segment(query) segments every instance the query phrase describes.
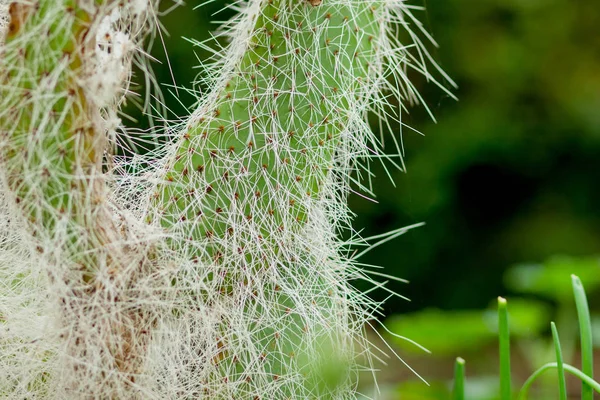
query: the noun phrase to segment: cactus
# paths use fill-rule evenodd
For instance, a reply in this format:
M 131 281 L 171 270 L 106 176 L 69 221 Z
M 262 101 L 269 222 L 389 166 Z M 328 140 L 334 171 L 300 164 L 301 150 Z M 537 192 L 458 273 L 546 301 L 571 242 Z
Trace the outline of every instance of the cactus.
M 216 399 L 355 398 L 357 372 L 370 364 L 371 351 L 363 327 L 379 307 L 350 285 L 352 279 L 370 279 L 347 254 L 348 246 L 337 238 L 341 230 L 351 229 L 346 200 L 352 182 L 368 192 L 360 167 L 381 156 L 381 143 L 372 133 L 366 118 L 370 111 L 394 121 L 385 89 L 403 103 L 420 101 L 406 74 L 409 68 L 432 78 L 427 65 L 435 67 L 411 25 L 422 30 L 402 0 L 249 0 L 222 33 L 232 41 L 206 72 L 210 93 L 199 100 L 196 111 L 182 124 L 169 129 L 168 144 L 147 155 L 107 165 L 121 93 L 127 87 L 133 50 L 149 29 L 148 16 L 156 6 L 144 0 L 126 1 L 38 0 L 9 2 L 5 39 L 0 60 L 0 144 L 4 209 L 10 220 L 2 250 L 10 261 L 0 275 L 14 280 L 11 307 L 0 313 L 13 328 L 24 328 L 9 315 L 25 308 L 31 318 L 46 314 L 51 321 L 35 345 L 26 345 L 16 335 L 0 342 L 0 372 L 7 372 L 0 389 L 17 399 L 30 394 L 50 398 L 207 398 Z M 27 255 L 38 258 L 19 273 L 15 258 Z M 412 42 L 405 46 L 394 37 L 397 30 L 406 30 Z M 27 297 L 47 296 L 51 301 L 20 304 Z M 110 173 L 114 167 L 121 171 L 143 171 L 135 175 Z
M 104 153 L 108 146 L 108 126 L 121 82 L 113 64 L 122 64 L 126 69 L 131 55 L 117 47 L 116 40 L 125 36 L 115 28 L 143 26 L 134 3 L 120 7 L 117 1 L 82 2 L 71 0 L 41 0 L 36 2 L 14 1 L 9 3 L 6 36 L 0 63 L 0 120 L 2 169 L 5 200 L 9 202 L 10 218 L 22 221 L 31 257 L 38 259 L 32 270 L 43 269 L 50 301 L 54 303 L 54 328 L 44 333 L 61 349 L 54 352 L 56 365 L 49 361 L 45 363 L 49 369 L 58 366 L 56 371 L 45 371 L 25 377 L 12 365 L 19 359 L 4 357 L 7 385 L 15 385 L 14 397 L 23 396 L 20 391 L 48 383 L 47 391 L 56 391 L 56 398 L 97 395 L 114 398 L 125 396 L 141 369 L 145 333 L 150 329 L 151 318 L 142 307 L 128 309 L 123 306 L 137 296 L 136 285 L 144 268 L 146 255 L 129 232 L 123 232 L 118 213 L 108 201 L 109 193 L 102 170 Z M 101 50 L 107 45 L 115 48 L 109 51 Z M 106 377 L 113 370 L 115 378 Z
M 4 38 L 5 34 L 5 30 L 8 24 L 8 4 L 4 1 L 6 0 L 2 0 L 1 2 L 0 0 L 0 44 L 3 43 Z

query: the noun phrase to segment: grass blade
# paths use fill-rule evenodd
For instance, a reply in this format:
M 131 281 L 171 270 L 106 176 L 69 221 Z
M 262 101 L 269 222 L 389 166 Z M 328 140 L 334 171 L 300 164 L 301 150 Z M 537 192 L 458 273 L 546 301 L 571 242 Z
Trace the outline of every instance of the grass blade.
M 453 395 L 452 400 L 465 400 L 465 360 L 459 357 L 455 361 L 454 380 Z
M 586 375 L 593 379 L 593 358 L 592 335 L 591 320 L 587 300 L 583 286 L 579 278 L 575 275 L 571 275 L 574 294 L 578 316 L 580 332 L 581 352 L 581 371 Z M 581 400 L 593 400 L 593 391 L 591 387 L 584 382 L 582 385 Z
M 511 380 L 510 357 L 510 337 L 508 321 L 507 300 L 498 296 L 499 347 L 500 359 L 500 382 L 501 400 L 510 400 L 511 396 Z
M 533 372 L 531 376 L 526 380 L 521 389 L 519 393 L 518 400 L 526 400 L 528 392 L 535 380 L 539 377 L 546 371 L 557 367 L 557 363 L 549 363 L 544 365 L 537 370 Z M 569 373 L 575 376 L 585 383 L 593 390 L 600 393 L 600 383 L 596 382 L 590 377 L 578 369 L 568 364 L 563 364 L 564 371 Z
M 559 400 L 567 400 L 567 394 L 565 377 L 564 372 L 562 351 L 561 348 L 557 329 L 555 323 L 551 321 L 551 327 L 554 345 L 556 354 L 557 368 L 559 387 Z

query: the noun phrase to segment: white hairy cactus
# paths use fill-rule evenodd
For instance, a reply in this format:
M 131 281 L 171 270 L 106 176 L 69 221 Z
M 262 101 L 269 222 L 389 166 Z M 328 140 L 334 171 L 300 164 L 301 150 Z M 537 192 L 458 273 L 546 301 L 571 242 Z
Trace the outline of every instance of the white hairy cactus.
M 96 1 L 48 0 L 44 1 L 10 1 L 8 10 L 9 22 L 0 58 L 0 152 L 2 163 L 2 185 L 11 223 L 23 230 L 21 238 L 32 259 L 31 275 L 43 279 L 39 296 L 45 299 L 44 314 L 48 320 L 42 335 L 29 346 L 9 341 L 2 341 L 1 376 L 8 381 L 0 389 L 15 398 L 23 398 L 38 391 L 51 398 L 90 397 L 127 398 L 138 391 L 134 388 L 135 378 L 142 370 L 146 343 L 153 320 L 150 311 L 135 305 L 147 279 L 145 271 L 148 267 L 146 245 L 116 205 L 108 201 L 110 193 L 103 170 L 103 155 L 108 148 L 107 118 L 115 113 L 113 97 L 121 95 L 117 90 L 128 75 L 113 77 L 114 68 L 120 65 L 127 70 L 133 44 L 122 51 L 111 50 L 111 38 L 133 35 L 130 39 L 134 44 L 142 38 L 145 16 L 129 5 L 113 1 Z M 7 274 L 14 273 L 13 284 L 20 287 L 30 280 L 17 259 L 7 269 Z M 11 332 L 13 323 L 22 323 L 7 313 L 4 328 Z M 21 301 L 19 293 L 11 300 L 12 290 L 5 301 Z M 96 42 L 101 32 L 104 42 Z M 33 351 L 41 345 L 44 352 Z M 112 93 L 106 95 L 106 85 Z
M 68 0 L 0 1 L 0 33 L 4 25 L 6 42 L 0 48 L 0 125 L 1 213 L 7 223 L 0 230 L 0 395 L 9 398 L 219 399 L 356 398 L 358 371 L 370 368 L 373 355 L 363 327 L 380 307 L 351 286 L 351 280 L 365 279 L 378 284 L 347 255 L 359 239 L 344 244 L 338 237 L 341 230 L 352 229 L 346 198 L 351 188 L 371 194 L 369 162 L 383 157 L 380 140 L 370 130 L 366 115 L 376 113 L 385 124 L 401 121 L 389 104 L 391 95 L 404 104 L 420 101 L 407 76 L 409 69 L 434 80 L 427 66 L 439 72 L 418 37 L 425 33 L 403 0 L 310 0 L 249 0 L 236 3 L 239 14 L 219 32 L 229 38 L 229 46 L 219 50 L 203 76 L 210 90 L 187 120 L 168 129 L 167 144 L 146 155 L 107 163 L 118 130 L 123 131 L 116 113 L 128 92 L 132 61 L 153 24 L 156 1 Z M 399 30 L 407 31 L 411 43 L 400 43 L 396 37 Z
M 5 34 L 5 30 L 8 24 L 8 5 L 6 1 L 7 0 L 0 0 L 0 43 L 2 43 Z

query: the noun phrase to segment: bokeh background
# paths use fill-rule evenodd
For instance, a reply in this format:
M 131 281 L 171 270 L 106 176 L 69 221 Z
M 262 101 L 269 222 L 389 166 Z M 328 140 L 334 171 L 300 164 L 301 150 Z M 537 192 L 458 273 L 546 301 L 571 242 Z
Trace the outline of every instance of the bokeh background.
M 600 126 L 600 3 L 596 0 L 410 0 L 427 9 L 415 12 L 440 45 L 430 49 L 435 59 L 458 84 L 457 102 L 439 89 L 414 75 L 415 82 L 438 121 L 434 123 L 422 107 L 411 108 L 404 121 L 424 135 L 406 129 L 383 133 L 404 137 L 406 172 L 393 172 L 393 186 L 381 167 L 375 164 L 377 204 L 352 195 L 350 206 L 357 215 L 355 225 L 366 237 L 420 222 L 427 224 L 379 247 L 365 255 L 360 261 L 384 267 L 383 272 L 410 280 L 409 284 L 389 282 L 389 288 L 412 300 L 387 299 L 384 308 L 388 328 L 428 346 L 434 353 L 426 356 L 400 340 L 387 337 L 431 386 L 425 386 L 395 360 L 382 370 L 381 399 L 447 399 L 453 359 L 459 355 L 466 357 L 470 382 L 469 391 L 472 399 L 492 399 L 496 397 L 494 319 L 488 309 L 498 295 L 507 296 L 513 324 L 515 380 L 522 382 L 535 365 L 552 359 L 548 337 L 550 320 L 556 320 L 569 356 L 577 357 L 574 309 L 571 298 L 569 273 L 578 273 L 587 287 L 592 309 L 599 311 L 600 267 Z M 170 120 L 186 115 L 195 98 L 182 88 L 174 95 L 173 76 L 177 86 L 199 92 L 204 88 L 192 83 L 199 72 L 199 60 L 207 60 L 211 53 L 181 38 L 206 41 L 218 25 L 210 22 L 226 20 L 232 15 L 225 0 L 215 0 L 194 10 L 200 1 L 191 0 L 160 18 L 165 28 L 164 47 L 157 39 L 153 51 L 156 79 L 162 83 Z M 553 391 L 551 382 L 537 389 L 540 399 Z M 384 290 L 371 293 L 379 301 L 389 296 Z M 570 384 L 570 392 L 577 393 L 578 385 Z M 362 383 L 368 393 L 369 378 Z

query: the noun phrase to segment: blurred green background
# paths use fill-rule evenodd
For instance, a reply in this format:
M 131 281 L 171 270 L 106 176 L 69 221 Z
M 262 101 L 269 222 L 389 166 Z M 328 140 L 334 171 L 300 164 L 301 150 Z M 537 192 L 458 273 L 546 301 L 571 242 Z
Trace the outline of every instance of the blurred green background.
M 354 195 L 349 200 L 356 215 L 355 225 L 366 237 L 423 221 L 427 224 L 385 244 L 364 256 L 360 261 L 384 267 L 383 272 L 410 280 L 410 284 L 390 283 L 388 287 L 413 301 L 391 298 L 384 305 L 389 328 L 433 348 L 434 355 L 413 361 L 424 378 L 435 381 L 451 374 L 453 356 L 462 355 L 476 364 L 493 358 L 493 327 L 486 322 L 486 307 L 499 295 L 508 297 L 515 316 L 516 336 L 526 343 L 527 351 L 521 352 L 523 374 L 530 370 L 529 360 L 544 360 L 550 318 L 557 320 L 559 330 L 570 330 L 571 305 L 569 273 L 578 272 L 589 287 L 592 309 L 598 302 L 594 292 L 600 272 L 597 256 L 600 252 L 600 115 L 600 3 L 596 0 L 432 0 L 410 2 L 427 8 L 415 13 L 439 43 L 439 48 L 430 47 L 434 58 L 457 83 L 457 102 L 415 74 L 413 78 L 438 122 L 434 124 L 422 107 L 412 108 L 404 121 L 425 135 L 421 136 L 405 128 L 403 135 L 407 172 L 394 172 L 395 188 L 386 177 L 382 168 L 375 164 L 377 205 Z M 207 60 L 211 53 L 182 39 L 207 40 L 218 25 L 209 22 L 227 20 L 232 14 L 224 0 L 215 0 L 193 11 L 200 1 L 191 1 L 160 18 L 169 36 L 163 36 L 176 84 L 198 92 L 204 88 L 190 84 L 198 72 L 198 60 Z M 181 89 L 176 97 L 169 86 L 163 87 L 170 120 L 185 116 L 195 97 Z M 427 393 L 407 381 L 401 383 L 406 399 L 446 398 L 448 392 L 434 383 Z M 152 54 L 163 64 L 153 63 L 158 81 L 173 85 L 162 44 L 157 40 Z M 377 301 L 389 297 L 386 291 L 372 292 Z M 389 398 L 399 398 L 395 388 Z M 399 129 L 385 135 L 401 135 Z M 439 373 L 429 365 L 441 365 Z

